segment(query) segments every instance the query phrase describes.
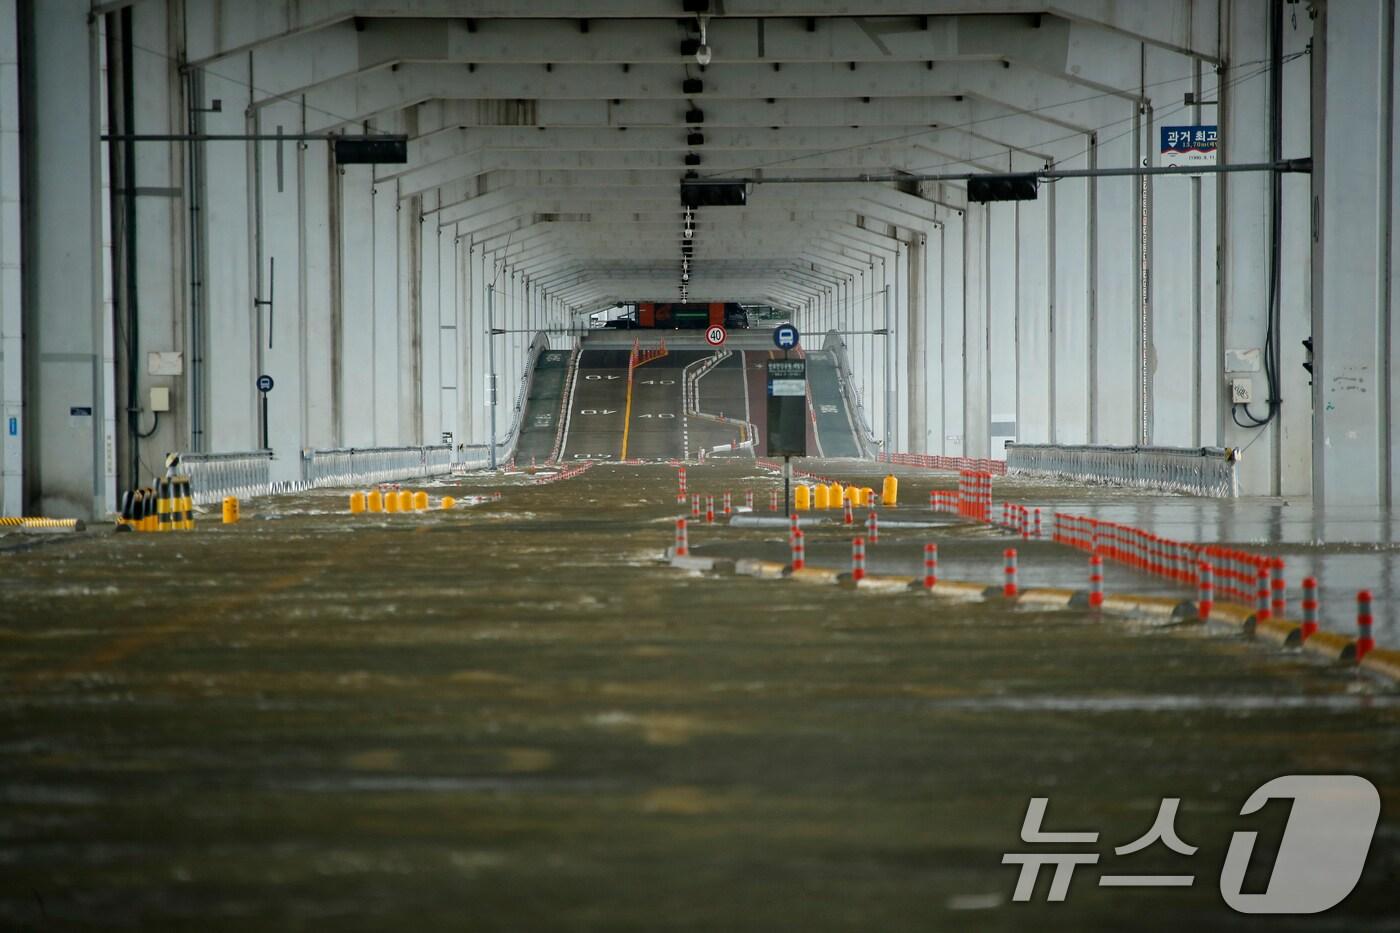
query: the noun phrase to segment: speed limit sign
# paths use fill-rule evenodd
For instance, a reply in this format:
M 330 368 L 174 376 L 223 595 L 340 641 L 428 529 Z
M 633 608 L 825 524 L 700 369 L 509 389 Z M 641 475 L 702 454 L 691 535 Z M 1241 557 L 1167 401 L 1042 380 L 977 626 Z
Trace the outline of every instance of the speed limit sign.
M 706 332 L 705 338 L 708 344 L 715 347 L 723 345 L 726 339 L 727 335 L 726 329 L 720 325 L 711 325 Z

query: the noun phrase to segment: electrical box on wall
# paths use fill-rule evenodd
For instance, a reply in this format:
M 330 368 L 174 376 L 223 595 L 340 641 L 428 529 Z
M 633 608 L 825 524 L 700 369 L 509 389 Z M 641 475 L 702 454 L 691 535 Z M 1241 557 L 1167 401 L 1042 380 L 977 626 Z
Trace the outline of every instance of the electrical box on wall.
M 1247 404 L 1253 402 L 1252 380 L 1247 378 L 1235 378 L 1230 381 L 1231 398 L 1232 404 Z
M 160 386 L 150 388 L 150 410 L 153 412 L 166 412 L 170 411 L 170 389 L 167 387 Z

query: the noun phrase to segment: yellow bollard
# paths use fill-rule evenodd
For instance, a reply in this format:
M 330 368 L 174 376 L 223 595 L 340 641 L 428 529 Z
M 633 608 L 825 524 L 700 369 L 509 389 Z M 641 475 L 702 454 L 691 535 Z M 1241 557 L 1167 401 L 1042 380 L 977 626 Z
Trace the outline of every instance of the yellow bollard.
M 854 506 L 860 506 L 860 488 L 856 486 L 853 485 L 845 487 L 844 491 L 845 499 L 849 501 Z
M 881 504 L 885 507 L 894 507 L 897 505 L 898 487 L 898 479 L 895 475 L 891 474 L 885 477 L 883 481 L 881 495 Z
M 145 513 L 142 530 L 148 532 L 157 532 L 159 529 L 157 492 L 154 488 L 144 487 L 145 497 Z
M 398 511 L 403 512 L 410 512 L 414 509 L 413 493 L 407 490 L 402 490 L 397 495 L 397 503 Z
M 350 514 L 358 514 L 363 513 L 366 509 L 366 494 L 360 491 L 356 491 L 351 494 L 349 501 Z
M 429 499 L 428 494 L 424 491 L 419 491 L 413 494 L 412 501 L 412 506 L 414 510 L 419 511 L 427 510 L 429 507 Z
M 864 507 L 868 507 L 872 505 L 873 501 L 874 490 L 870 487 L 862 487 L 861 492 L 861 498 L 860 505 Z
M 811 500 L 811 489 L 805 485 L 798 485 L 794 491 L 794 508 L 798 511 L 805 511 L 810 508 Z
M 398 513 L 400 498 L 394 491 L 386 491 L 383 496 L 384 513 Z
M 441 508 L 444 510 L 449 510 L 455 507 L 456 503 L 456 498 L 449 496 L 444 496 L 441 501 Z
M 813 508 L 819 510 L 824 510 L 829 508 L 829 490 L 825 484 L 818 484 L 814 487 L 813 496 Z
M 839 482 L 834 481 L 830 484 L 829 491 L 829 504 L 831 508 L 836 509 L 842 507 L 844 495 L 844 490 Z
M 383 511 L 384 502 L 383 497 L 380 491 L 376 489 L 369 492 L 366 497 L 366 508 L 369 513 L 378 513 Z
M 195 525 L 192 494 L 192 483 L 189 477 L 182 476 L 177 479 L 181 493 L 181 504 L 184 520 L 182 527 L 186 530 L 195 530 Z
M 222 519 L 224 524 L 233 524 L 238 522 L 240 518 L 240 510 L 239 501 L 236 497 L 228 496 L 223 500 L 222 507 Z

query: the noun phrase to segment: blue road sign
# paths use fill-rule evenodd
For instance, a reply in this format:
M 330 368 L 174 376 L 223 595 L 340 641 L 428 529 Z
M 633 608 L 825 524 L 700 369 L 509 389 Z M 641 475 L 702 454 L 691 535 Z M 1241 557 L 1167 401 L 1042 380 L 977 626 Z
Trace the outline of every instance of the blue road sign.
M 257 390 L 264 393 L 271 391 L 274 385 L 274 379 L 270 376 L 265 374 L 258 377 L 256 383 Z
M 10 436 L 17 436 L 18 432 L 18 421 L 17 417 L 10 417 L 8 424 L 8 432 Z
M 800 335 L 797 329 L 792 324 L 782 324 L 775 328 L 773 332 L 774 343 L 779 349 L 786 350 L 794 349 L 798 346 Z

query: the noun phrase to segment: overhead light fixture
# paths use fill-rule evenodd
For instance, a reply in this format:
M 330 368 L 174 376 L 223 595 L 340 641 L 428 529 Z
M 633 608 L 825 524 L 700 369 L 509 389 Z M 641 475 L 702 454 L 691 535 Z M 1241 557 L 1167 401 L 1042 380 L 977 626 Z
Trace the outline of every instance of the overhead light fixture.
M 684 229 L 683 234 L 684 238 L 688 240 L 693 238 L 694 232 L 693 228 L 688 227 Z

